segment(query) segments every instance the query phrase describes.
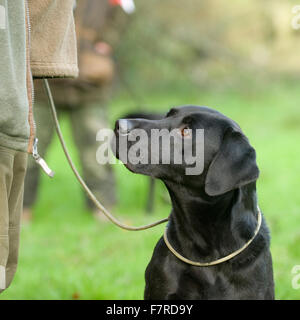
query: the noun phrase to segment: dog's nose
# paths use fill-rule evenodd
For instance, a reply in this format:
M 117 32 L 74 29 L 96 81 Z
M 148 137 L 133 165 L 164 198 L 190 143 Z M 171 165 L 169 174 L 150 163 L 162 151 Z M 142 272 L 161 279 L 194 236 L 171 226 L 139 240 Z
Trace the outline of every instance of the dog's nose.
M 125 119 L 121 119 L 116 122 L 116 130 L 117 130 L 119 134 L 123 135 L 127 135 L 134 127 L 133 121 Z

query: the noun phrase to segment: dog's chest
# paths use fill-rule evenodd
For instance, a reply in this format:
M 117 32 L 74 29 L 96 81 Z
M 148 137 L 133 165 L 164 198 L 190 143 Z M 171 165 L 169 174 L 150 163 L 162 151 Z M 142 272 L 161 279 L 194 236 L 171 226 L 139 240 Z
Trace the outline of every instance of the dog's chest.
M 177 282 L 177 290 L 180 296 L 184 296 L 189 295 L 193 299 L 223 299 L 225 295 L 226 297 L 230 297 L 234 296 L 235 288 L 234 284 L 230 278 L 224 273 L 210 268 L 204 267 L 205 268 L 193 267 L 188 267 L 182 272 L 178 273 Z

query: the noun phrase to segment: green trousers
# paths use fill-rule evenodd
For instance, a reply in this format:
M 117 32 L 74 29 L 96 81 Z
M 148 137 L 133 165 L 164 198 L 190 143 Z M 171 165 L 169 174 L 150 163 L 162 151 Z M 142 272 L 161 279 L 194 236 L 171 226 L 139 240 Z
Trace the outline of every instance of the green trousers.
M 19 243 L 20 233 L 20 220 L 23 203 L 24 180 L 27 164 L 27 153 L 5 148 L 0 146 L 0 293 L 10 285 L 16 271 L 18 260 Z

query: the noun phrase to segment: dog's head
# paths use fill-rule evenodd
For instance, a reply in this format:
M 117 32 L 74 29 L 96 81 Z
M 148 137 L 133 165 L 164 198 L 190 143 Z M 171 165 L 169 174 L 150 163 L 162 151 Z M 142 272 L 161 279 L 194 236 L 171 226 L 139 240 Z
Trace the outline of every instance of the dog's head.
M 126 167 L 133 172 L 143 174 L 195 188 L 202 188 L 208 196 L 220 195 L 252 182 L 258 178 L 259 172 L 256 162 L 256 155 L 248 140 L 236 123 L 219 112 L 206 107 L 184 106 L 171 109 L 163 119 L 159 120 L 135 119 L 121 119 L 116 122 L 115 129 L 116 138 L 113 144 L 113 149 L 117 158 L 124 162 Z M 167 132 L 171 133 L 168 140 Z

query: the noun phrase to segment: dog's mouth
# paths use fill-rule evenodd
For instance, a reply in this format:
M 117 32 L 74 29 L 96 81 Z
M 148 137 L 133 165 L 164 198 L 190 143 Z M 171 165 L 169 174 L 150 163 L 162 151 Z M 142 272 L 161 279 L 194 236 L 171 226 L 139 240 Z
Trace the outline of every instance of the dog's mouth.
M 121 160 L 128 169 L 130 169 L 122 160 L 122 155 L 126 156 L 127 158 L 128 154 L 128 151 L 132 143 L 129 141 L 129 137 L 131 133 L 134 128 L 134 126 L 131 120 L 124 119 L 120 119 L 116 121 L 114 130 L 115 140 L 114 138 L 114 143 L 111 143 L 112 147 L 113 147 L 113 151 L 117 159 Z
M 130 172 L 135 173 L 139 172 L 138 168 L 140 167 L 140 164 L 132 162 L 130 157 L 129 155 L 129 151 L 132 146 L 135 142 L 129 141 L 129 137 L 131 133 L 131 128 L 126 130 L 124 128 L 120 128 L 119 124 L 120 120 L 118 120 L 115 125 L 114 132 L 115 137 L 114 138 L 111 142 L 111 147 L 113 151 L 114 156 L 119 160 L 122 162 L 122 163 Z
M 132 170 L 128 166 L 127 161 L 123 161 L 124 160 L 122 156 L 122 155 L 127 157 L 128 155 L 128 136 L 130 135 L 130 131 L 126 132 L 122 131 L 116 124 L 116 126 L 114 130 L 114 138 L 111 140 L 110 145 L 111 143 L 111 148 L 115 157 L 119 160 L 122 161 L 125 166 L 127 169 Z

